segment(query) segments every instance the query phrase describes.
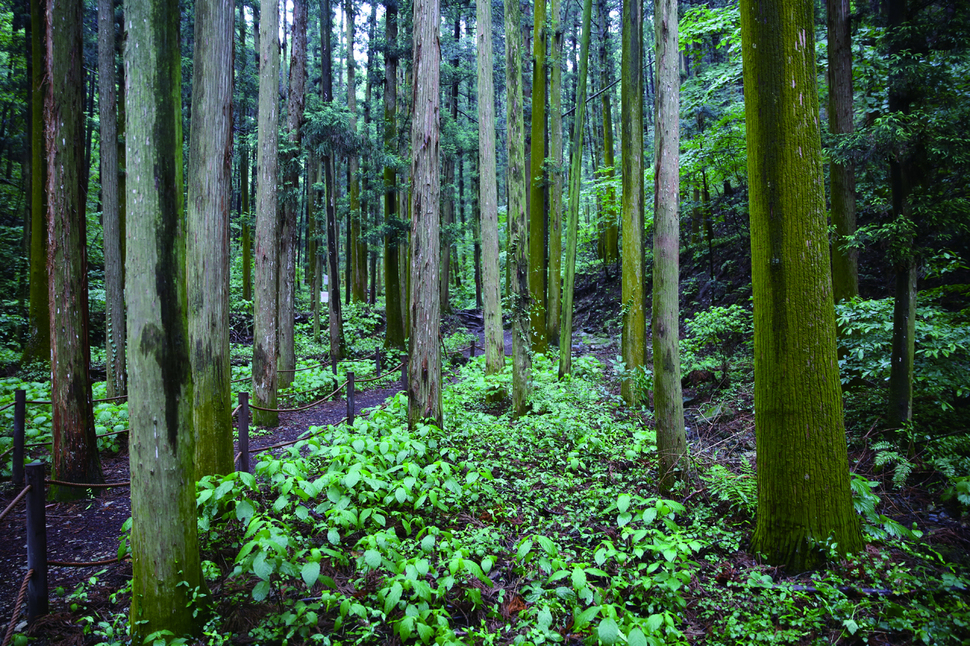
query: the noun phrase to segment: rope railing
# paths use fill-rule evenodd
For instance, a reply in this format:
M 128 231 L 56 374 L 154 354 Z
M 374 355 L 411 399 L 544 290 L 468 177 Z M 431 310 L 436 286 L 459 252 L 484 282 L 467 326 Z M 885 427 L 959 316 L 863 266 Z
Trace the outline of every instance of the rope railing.
M 8 404 L 1 407 L 0 408 L 0 412 L 14 406 L 16 402 L 12 402 Z
M 8 646 L 12 638 L 14 629 L 17 624 L 16 620 L 19 615 L 26 593 L 29 582 L 33 575 L 34 570 L 29 568 L 19 590 L 12 615 L 5 635 L 1 646 Z
M 45 479 L 44 483 L 48 485 L 69 486 L 67 487 L 99 489 L 130 486 L 131 482 L 129 481 L 124 481 L 112 483 L 78 483 L 53 479 Z
M 254 404 L 248 406 L 252 409 L 268 412 L 284 413 L 295 412 L 301 412 L 307 410 L 324 402 L 340 392 L 349 381 L 346 381 L 331 393 L 316 401 L 301 407 L 289 409 L 276 409 L 261 407 Z
M 29 484 L 16 496 L 0 514 L 0 522 L 4 519 L 24 497 L 27 496 L 31 488 Z
M 67 567 L 94 567 L 118 563 L 130 557 L 127 554 L 122 556 L 98 561 L 84 562 L 47 560 L 48 566 Z

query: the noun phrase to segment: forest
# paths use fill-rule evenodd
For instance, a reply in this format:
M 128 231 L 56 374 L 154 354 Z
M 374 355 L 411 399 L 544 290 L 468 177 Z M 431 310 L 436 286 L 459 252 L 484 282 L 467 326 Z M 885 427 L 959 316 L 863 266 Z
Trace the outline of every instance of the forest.
M 0 645 L 473 644 L 505 645 L 970 644 L 970 12 L 961 0 L 447 0 L 0 0 L 0 354 Z

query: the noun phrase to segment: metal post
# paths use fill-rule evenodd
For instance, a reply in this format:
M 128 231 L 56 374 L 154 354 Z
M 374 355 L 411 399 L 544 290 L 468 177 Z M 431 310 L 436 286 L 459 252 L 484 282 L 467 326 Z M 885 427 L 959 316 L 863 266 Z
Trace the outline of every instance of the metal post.
M 25 439 L 25 424 L 26 392 L 21 389 L 15 391 L 14 428 L 12 466 L 12 474 L 13 484 L 18 487 L 24 485 L 24 461 Z
M 251 472 L 250 467 L 249 438 L 250 411 L 249 404 L 249 393 L 245 392 L 239 392 L 238 397 L 240 407 L 238 424 L 239 428 L 239 441 L 240 459 L 239 470 L 247 473 Z
M 44 478 L 45 474 L 44 463 L 34 462 L 26 466 L 27 483 L 30 488 L 26 501 L 27 563 L 28 570 L 34 570 L 28 585 L 27 597 L 28 605 L 28 621 L 31 622 L 38 617 L 48 613 L 48 587 L 45 494 Z
M 354 372 L 347 372 L 347 422 L 349 426 L 352 426 L 354 422 L 355 406 L 355 377 Z

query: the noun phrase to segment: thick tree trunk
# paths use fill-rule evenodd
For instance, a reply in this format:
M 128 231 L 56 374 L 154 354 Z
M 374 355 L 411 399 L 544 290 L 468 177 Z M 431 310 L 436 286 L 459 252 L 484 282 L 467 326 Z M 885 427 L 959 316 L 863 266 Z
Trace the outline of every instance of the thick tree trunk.
M 229 331 L 229 219 L 231 192 L 232 122 L 233 6 L 225 0 L 197 0 L 195 7 L 195 40 L 191 127 L 189 147 L 186 257 L 189 341 L 194 398 L 193 423 L 197 439 L 195 453 L 197 476 L 231 473 L 234 469 Z
M 600 16 L 602 23 L 600 27 L 600 57 L 602 94 L 601 95 L 603 126 L 603 140 L 604 166 L 608 169 L 605 176 L 611 181 L 615 175 L 615 166 L 611 95 L 611 91 L 607 89 L 611 82 L 611 67 L 608 54 L 609 44 L 609 14 L 605 0 L 599 0 Z M 603 208 L 607 219 L 604 226 L 603 245 L 603 260 L 606 267 L 615 264 L 619 258 L 618 242 L 619 238 L 619 229 L 617 222 L 615 191 L 611 183 L 606 191 Z
M 415 82 L 413 100 L 411 144 L 412 154 L 412 228 L 410 258 L 409 341 L 408 418 L 411 428 L 424 421 L 442 426 L 441 383 L 439 276 L 440 245 L 439 230 L 440 206 L 439 150 L 440 128 L 440 46 L 439 38 L 440 0 L 414 0 L 414 38 L 413 57 Z
M 642 65 L 643 15 L 642 0 L 634 0 L 623 4 L 621 104 L 622 139 L 621 146 L 622 170 L 622 277 L 621 281 L 622 333 L 622 358 L 629 375 L 640 368 L 644 363 L 646 325 L 645 320 L 643 278 L 643 83 Z M 631 405 L 638 403 L 639 396 L 630 377 L 621 384 L 622 397 Z
M 287 135 L 290 146 L 282 161 L 284 177 L 284 190 L 283 215 L 280 240 L 279 312 L 280 324 L 278 362 L 280 388 L 286 388 L 293 384 L 296 361 L 294 344 L 297 212 L 299 208 L 299 181 L 300 173 L 299 150 L 301 145 L 304 116 L 306 72 L 307 26 L 307 0 L 293 0 L 293 16 L 291 58 L 289 69 L 289 81 Z
M 384 220 L 386 233 L 384 239 L 384 265 L 386 332 L 384 348 L 405 350 L 405 332 L 399 259 L 399 242 L 400 234 L 397 229 L 400 223 L 398 209 L 400 188 L 397 184 L 397 168 L 389 163 L 384 168 Z M 388 0 L 385 5 L 386 34 L 384 104 L 384 147 L 387 154 L 398 155 L 397 129 L 397 78 L 398 56 L 396 49 L 398 37 L 398 15 L 397 0 Z
M 654 379 L 654 403 L 659 463 L 659 483 L 661 492 L 668 493 L 682 475 L 681 461 L 686 451 L 686 443 L 681 378 L 679 339 L 679 100 L 680 79 L 678 55 L 678 23 L 677 0 L 656 0 L 654 17 L 657 55 L 657 76 L 654 183 L 654 258 L 652 324 Z
M 495 104 L 493 74 L 492 19 L 491 4 L 487 2 L 476 3 L 478 101 L 479 133 L 479 200 L 484 331 L 485 337 L 486 375 L 498 373 L 504 368 L 505 361 L 499 265 L 496 164 Z
M 358 181 L 359 159 L 354 153 L 348 157 L 348 172 L 349 178 L 348 191 L 350 211 L 348 255 L 351 259 L 351 270 L 349 278 L 353 302 L 362 303 L 366 301 L 367 274 L 367 246 L 362 237 L 362 226 L 364 214 L 361 208 L 359 179 Z M 349 127 L 352 133 L 357 133 L 356 67 L 354 56 L 347 56 L 347 102 L 349 114 Z M 353 1 L 349 0 L 345 5 L 346 32 L 348 49 L 352 50 L 355 39 L 355 17 L 356 13 Z
M 160 630 L 171 630 L 176 636 L 199 634 L 200 623 L 193 600 L 197 591 L 205 593 L 198 550 L 195 490 L 192 365 L 190 360 L 185 279 L 185 224 L 183 207 L 181 81 L 178 4 L 175 0 L 127 0 L 125 9 L 129 30 L 125 56 L 128 88 L 127 158 L 130 174 L 128 188 L 132 193 L 126 273 L 129 314 L 127 332 L 130 361 L 129 405 L 132 531 L 132 599 L 130 624 L 134 643 L 142 643 L 148 635 Z
M 107 394 L 109 398 L 127 394 L 127 371 L 125 346 L 126 324 L 125 320 L 123 223 L 119 203 L 118 134 L 116 88 L 116 55 L 114 0 L 98 0 L 98 44 L 100 131 L 101 191 L 104 248 L 106 304 L 106 354 L 105 358 Z
M 563 331 L 561 339 L 559 374 L 560 380 L 571 373 L 572 329 L 576 257 L 578 242 L 578 223 L 583 151 L 583 125 L 585 118 L 592 4 L 592 0 L 584 0 L 583 9 L 583 32 L 578 65 L 576 105 L 573 127 L 573 144 L 569 180 L 569 196 L 565 276 L 563 292 L 562 319 Z
M 335 157 L 331 151 L 323 155 L 322 162 L 325 185 L 325 201 L 327 236 L 328 290 L 328 315 L 331 361 L 342 361 L 345 352 L 340 294 L 339 264 L 338 251 L 339 246 L 336 207 Z M 320 32 L 322 69 L 321 82 L 321 98 L 324 104 L 330 104 L 333 99 L 332 49 L 330 35 L 333 30 L 331 0 L 321 0 L 321 13 Z
M 46 14 L 44 0 L 30 0 L 31 26 L 30 46 L 31 52 L 30 106 L 31 114 L 30 151 L 30 242 L 28 332 L 21 363 L 49 362 L 51 358 L 51 327 L 49 311 L 49 276 L 47 271 L 48 211 L 46 186 L 47 182 L 47 161 L 45 149 L 45 120 L 44 110 L 45 96 L 48 92 L 46 75 L 47 53 L 45 45 L 46 33 Z
M 742 0 L 741 7 L 750 198 L 755 350 L 755 398 L 758 469 L 758 514 L 751 547 L 772 562 L 800 572 L 824 560 L 828 541 L 834 541 L 840 553 L 856 551 L 863 545 L 859 522 L 852 506 L 836 349 L 836 334 L 826 222 L 816 80 L 813 8 L 811 0 L 800 0 L 789 6 Z
M 279 30 L 279 14 L 276 0 L 261 0 L 259 32 L 259 93 L 257 167 L 258 171 L 255 255 L 254 330 L 252 373 L 253 381 L 253 404 L 263 408 L 275 409 L 277 404 L 278 373 L 276 360 L 279 319 L 277 278 L 279 271 L 279 224 L 277 208 L 278 130 L 279 119 L 278 88 L 280 71 Z M 278 413 L 254 409 L 253 420 L 256 425 L 277 426 Z
M 553 168 L 550 191 L 548 279 L 547 336 L 548 342 L 555 347 L 560 347 L 562 296 L 562 218 L 563 210 L 562 197 L 564 182 L 563 167 L 562 77 L 562 33 L 560 0 L 551 0 L 551 17 L 552 35 L 550 65 L 550 152 Z
M 512 266 L 512 306 L 513 414 L 518 417 L 528 412 L 530 405 L 532 363 L 530 341 L 530 315 L 532 303 L 529 287 L 529 265 L 526 196 L 528 184 L 525 161 L 522 73 L 523 39 L 518 0 L 505 0 L 508 147 L 508 216 L 509 224 L 508 261 Z
M 238 114 L 241 126 L 238 146 L 240 151 L 240 167 L 239 167 L 241 226 L 242 296 L 244 301 L 252 301 L 252 233 L 250 224 L 252 220 L 251 205 L 250 175 L 251 171 L 250 160 L 250 150 L 247 136 L 249 132 L 249 116 L 248 109 Z M 239 6 L 240 16 L 239 38 L 242 45 L 242 51 L 238 57 L 240 68 L 240 76 L 246 75 L 249 58 L 246 45 L 247 22 L 245 18 L 244 6 L 241 2 Z
M 529 256 L 529 287 L 532 301 L 530 312 L 533 350 L 542 354 L 549 348 L 546 328 L 546 303 L 547 265 L 545 251 L 545 225 L 546 221 L 545 188 L 546 180 L 544 171 L 546 136 L 546 27 L 546 0 L 534 0 L 531 147 L 529 183 L 529 229 L 528 234 Z
M 86 192 L 80 176 L 83 158 L 82 34 L 81 6 L 68 0 L 48 0 L 46 26 L 48 91 L 45 102 L 45 113 L 48 171 L 48 260 L 51 350 L 53 451 L 52 476 L 60 481 L 102 483 L 102 474 L 95 433 L 89 370 L 90 356 L 88 329 L 88 294 L 85 213 Z M 75 499 L 85 495 L 83 488 L 52 486 L 50 495 L 57 500 Z
M 829 130 L 834 135 L 853 133 L 853 84 L 849 0 L 827 0 L 828 67 L 829 87 Z M 834 299 L 838 301 L 858 296 L 858 250 L 844 247 L 846 239 L 854 234 L 856 229 L 856 214 L 854 164 L 839 164 L 834 162 L 830 164 L 832 221 L 836 230 L 832 243 L 832 262 Z
M 441 189 L 441 216 L 440 237 L 441 241 L 439 295 L 440 306 L 443 313 L 450 313 L 451 251 L 455 241 L 451 233 L 451 226 L 455 221 L 456 201 L 455 182 L 456 156 L 461 153 L 456 150 L 452 153 L 446 153 L 442 162 L 443 168 L 443 185 Z M 447 107 L 453 123 L 457 125 L 458 95 L 458 75 L 449 88 Z M 459 10 L 454 23 L 455 57 L 450 61 L 453 68 L 458 70 L 459 60 L 457 56 L 458 50 L 457 46 L 460 36 L 461 19 Z M 459 270 L 456 265 L 455 270 L 456 276 Z

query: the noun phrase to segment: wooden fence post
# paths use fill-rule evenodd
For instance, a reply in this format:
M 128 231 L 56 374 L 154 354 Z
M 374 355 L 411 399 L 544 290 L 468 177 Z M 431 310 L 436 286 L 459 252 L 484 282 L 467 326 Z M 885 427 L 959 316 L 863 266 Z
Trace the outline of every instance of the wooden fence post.
M 402 389 L 406 391 L 408 390 L 408 361 L 406 356 L 402 363 L 402 370 L 401 375 Z
M 381 360 L 380 349 L 376 350 L 375 351 L 376 377 L 381 377 Z
M 28 621 L 31 622 L 38 617 L 48 613 L 48 589 L 46 519 L 46 493 L 44 480 L 45 468 L 43 462 L 33 462 L 26 467 L 27 483 L 30 487 L 26 501 L 27 563 L 28 570 L 34 570 L 28 585 L 27 597 L 28 607 Z
M 355 376 L 354 372 L 347 372 L 347 425 L 352 426 L 354 422 L 355 406 Z
M 15 390 L 14 427 L 12 467 L 12 478 L 13 484 L 17 487 L 23 486 L 24 480 L 25 424 L 26 393 L 23 389 Z
M 249 432 L 250 415 L 249 400 L 249 393 L 245 392 L 239 392 L 238 399 L 240 408 L 238 425 L 239 435 L 240 465 L 238 470 L 250 473 Z
M 470 358 L 474 358 L 476 355 L 476 343 L 477 339 L 473 338 L 471 342 L 470 351 Z

